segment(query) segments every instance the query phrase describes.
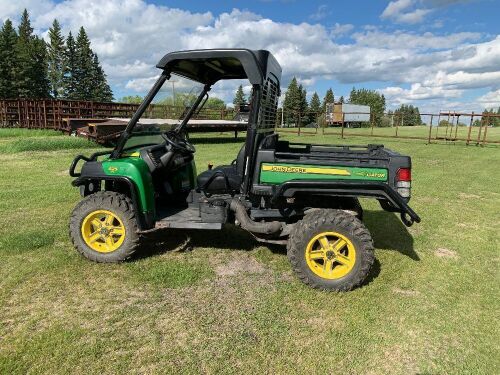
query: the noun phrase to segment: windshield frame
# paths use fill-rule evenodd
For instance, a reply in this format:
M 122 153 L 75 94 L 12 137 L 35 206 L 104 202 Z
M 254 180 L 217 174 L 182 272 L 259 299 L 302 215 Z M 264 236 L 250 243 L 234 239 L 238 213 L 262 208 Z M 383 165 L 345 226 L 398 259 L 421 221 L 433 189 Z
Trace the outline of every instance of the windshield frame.
M 137 109 L 128 123 L 125 129 L 122 133 L 115 147 L 110 156 L 110 159 L 115 159 L 121 157 L 125 145 L 128 139 L 133 135 L 133 131 L 139 120 L 145 112 L 167 80 L 170 79 L 171 75 L 169 71 L 163 71 L 160 76 Z M 202 90 L 182 121 L 181 124 L 176 127 L 174 131 L 178 133 L 182 132 L 193 115 L 197 110 L 204 98 L 211 89 L 211 85 L 205 84 Z

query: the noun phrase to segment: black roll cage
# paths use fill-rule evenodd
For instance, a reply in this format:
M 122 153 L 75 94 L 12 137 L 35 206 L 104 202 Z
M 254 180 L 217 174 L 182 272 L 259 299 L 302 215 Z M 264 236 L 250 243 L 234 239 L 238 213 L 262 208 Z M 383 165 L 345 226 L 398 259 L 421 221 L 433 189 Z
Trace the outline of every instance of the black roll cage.
M 174 130 L 178 133 L 182 133 L 191 118 L 213 85 L 220 80 L 233 79 L 248 79 L 252 86 L 251 110 L 248 122 L 245 152 L 245 173 L 242 187 L 243 193 L 247 193 L 250 189 L 252 173 L 247 172 L 252 170 L 261 132 L 258 128 L 259 112 L 261 104 L 262 88 L 269 76 L 277 81 L 278 86 L 281 79 L 281 67 L 272 54 L 266 50 L 230 49 L 208 49 L 173 52 L 164 56 L 156 66 L 164 70 L 134 114 L 127 125 L 110 156 L 111 159 L 119 158 L 128 139 L 139 120 L 165 82 L 170 78 L 173 73 L 204 84 L 203 89 L 179 126 Z M 263 129 L 269 133 L 272 131 Z

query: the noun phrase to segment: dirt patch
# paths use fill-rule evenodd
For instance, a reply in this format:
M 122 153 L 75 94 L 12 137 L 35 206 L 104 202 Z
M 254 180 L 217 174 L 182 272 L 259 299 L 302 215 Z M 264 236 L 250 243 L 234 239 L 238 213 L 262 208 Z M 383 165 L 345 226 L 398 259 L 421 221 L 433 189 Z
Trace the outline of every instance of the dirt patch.
M 460 193 L 458 194 L 459 198 L 464 199 L 482 199 L 482 197 L 478 195 L 474 194 L 462 193 Z
M 415 290 L 406 289 L 394 288 L 393 291 L 394 293 L 406 296 L 416 296 L 420 295 L 420 292 Z
M 456 259 L 458 256 L 456 252 L 452 250 L 445 248 L 439 248 L 435 250 L 435 254 L 437 257 L 444 258 L 449 258 Z
M 69 176 L 69 170 L 62 170 L 64 171 L 60 171 L 56 172 L 56 176 Z
M 457 226 L 461 228 L 475 229 L 479 229 L 479 226 L 477 224 L 463 223 L 458 223 Z
M 245 273 L 250 274 L 260 274 L 265 272 L 266 268 L 258 261 L 251 257 L 242 257 L 244 258 L 233 259 L 227 263 L 218 265 L 215 267 L 215 271 L 218 276 L 234 276 Z

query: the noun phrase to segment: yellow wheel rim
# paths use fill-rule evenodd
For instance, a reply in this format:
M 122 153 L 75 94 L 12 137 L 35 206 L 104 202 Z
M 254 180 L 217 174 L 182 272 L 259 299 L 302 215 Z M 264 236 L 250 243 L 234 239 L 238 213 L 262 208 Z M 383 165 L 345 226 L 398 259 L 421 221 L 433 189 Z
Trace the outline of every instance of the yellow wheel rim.
M 109 253 L 115 251 L 121 246 L 125 239 L 125 227 L 119 217 L 110 211 L 104 210 L 98 210 L 92 212 L 85 217 L 82 223 L 81 232 L 83 239 L 89 248 L 101 253 Z
M 309 242 L 306 248 L 305 256 L 307 264 L 311 271 L 320 277 L 331 280 L 338 279 L 348 274 L 354 266 L 356 254 L 354 245 L 348 238 L 341 234 L 334 232 L 323 232 L 313 237 Z

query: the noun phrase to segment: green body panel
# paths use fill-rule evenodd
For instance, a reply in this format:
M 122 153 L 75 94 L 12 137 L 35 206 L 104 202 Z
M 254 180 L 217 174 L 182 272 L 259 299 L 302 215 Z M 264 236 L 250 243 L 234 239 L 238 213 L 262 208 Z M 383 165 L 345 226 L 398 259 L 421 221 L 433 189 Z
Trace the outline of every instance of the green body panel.
M 142 212 L 154 212 L 155 208 L 154 195 L 154 188 L 150 172 L 145 162 L 140 157 L 125 157 L 125 158 L 110 160 L 105 160 L 101 163 L 105 174 L 111 176 L 121 176 L 129 178 L 136 184 L 139 202 L 139 206 Z
M 374 181 L 387 181 L 388 171 L 382 168 L 367 168 L 325 165 L 296 164 L 280 163 L 262 163 L 260 171 L 260 183 L 265 184 L 280 184 L 292 180 L 351 180 Z

